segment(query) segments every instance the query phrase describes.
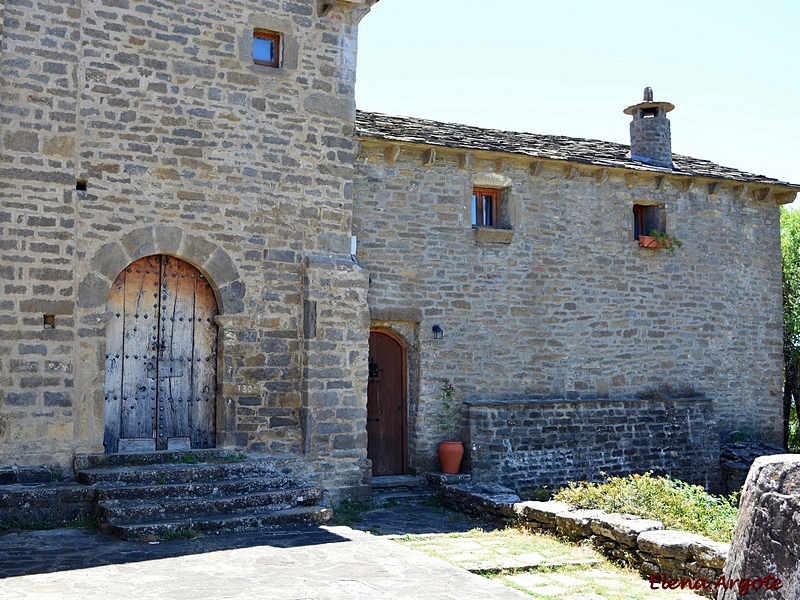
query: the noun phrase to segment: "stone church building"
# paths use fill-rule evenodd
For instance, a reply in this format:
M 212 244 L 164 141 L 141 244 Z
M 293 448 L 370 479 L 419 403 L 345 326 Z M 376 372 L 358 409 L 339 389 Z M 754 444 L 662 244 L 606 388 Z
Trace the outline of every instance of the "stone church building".
M 294 474 L 324 486 L 332 499 L 368 491 L 372 475 L 419 473 L 438 469 L 440 387 L 448 379 L 464 402 L 460 432 L 468 451 L 464 468 L 477 478 L 520 488 L 650 469 L 713 484 L 720 441 L 736 430 L 778 444 L 781 436 L 782 339 L 779 205 L 793 201 L 799 186 L 671 153 L 668 102 L 623 97 L 620 107 L 631 116 L 631 146 L 591 140 L 508 132 L 356 111 L 354 97 L 358 25 L 375 0 L 39 0 L 0 0 L 0 466 L 72 465 L 77 455 L 232 447 L 251 455 L 275 456 Z M 653 230 L 675 237 L 669 250 L 638 239 Z

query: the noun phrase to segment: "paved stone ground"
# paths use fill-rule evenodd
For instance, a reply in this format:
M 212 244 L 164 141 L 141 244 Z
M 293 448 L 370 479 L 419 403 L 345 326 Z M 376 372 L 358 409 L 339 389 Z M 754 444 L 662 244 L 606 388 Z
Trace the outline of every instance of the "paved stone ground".
M 94 600 L 161 599 L 347 599 L 358 598 L 484 600 L 526 598 L 524 594 L 398 544 L 389 539 L 344 527 L 293 528 L 271 533 L 226 535 L 145 545 L 116 541 L 96 533 L 73 530 L 58 530 L 7 535 L 0 538 L 0 572 L 7 578 L 0 580 L 0 598 L 11 600 L 90 599 Z
M 662 597 L 668 600 L 696 599 L 700 596 L 649 590 L 645 581 L 589 566 L 597 560 L 585 549 L 565 546 L 557 556 L 545 548 L 537 553 L 499 547 L 494 535 L 476 539 L 447 535 L 479 528 L 490 531 L 492 527 L 456 513 L 427 506 L 399 506 L 370 510 L 356 527 L 284 527 L 273 531 L 225 535 L 147 544 L 120 541 L 92 530 L 64 529 L 0 535 L 0 600 L 143 599 L 340 599 L 351 598 L 487 600 L 531 598 L 508 584 L 527 591 L 535 597 L 574 600 L 599 600 Z M 510 571 L 491 580 L 470 572 L 465 568 L 518 568 L 556 564 L 574 566 L 574 570 L 529 572 Z

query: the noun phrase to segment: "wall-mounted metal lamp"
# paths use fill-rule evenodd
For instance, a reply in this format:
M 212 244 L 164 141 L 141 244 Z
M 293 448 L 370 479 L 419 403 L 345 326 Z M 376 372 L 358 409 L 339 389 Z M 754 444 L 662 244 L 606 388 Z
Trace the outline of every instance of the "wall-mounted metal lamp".
M 434 338 L 435 339 L 443 339 L 443 329 L 437 324 L 432 326 L 432 330 Z

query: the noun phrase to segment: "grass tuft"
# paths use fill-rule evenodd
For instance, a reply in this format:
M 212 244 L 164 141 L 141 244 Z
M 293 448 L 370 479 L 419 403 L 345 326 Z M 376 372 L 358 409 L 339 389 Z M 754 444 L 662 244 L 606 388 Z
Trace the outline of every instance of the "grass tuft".
M 654 477 L 648 472 L 641 475 L 631 475 L 627 477 L 609 477 L 602 483 L 573 482 L 554 495 L 554 500 L 560 500 L 578 508 L 591 509 L 601 509 L 607 512 L 625 513 L 661 521 L 666 528 L 698 533 L 716 541 L 730 542 L 738 511 L 738 493 L 728 497 L 721 497 L 708 494 L 702 487 L 666 477 Z
M 332 525 L 353 527 L 354 525 L 363 522 L 364 514 L 372 508 L 372 504 L 368 502 L 364 502 L 348 500 L 344 500 L 338 507 L 334 509 L 333 514 L 329 522 Z
M 161 535 L 161 539 L 168 541 L 182 539 L 192 539 L 198 537 L 199 535 L 193 528 L 186 527 L 184 528 L 171 528 L 165 531 Z

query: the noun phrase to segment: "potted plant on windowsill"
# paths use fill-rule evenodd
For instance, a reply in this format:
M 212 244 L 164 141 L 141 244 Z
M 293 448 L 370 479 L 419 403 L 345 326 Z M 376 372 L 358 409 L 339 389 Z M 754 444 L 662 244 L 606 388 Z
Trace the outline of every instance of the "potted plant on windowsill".
M 440 389 L 439 397 L 441 404 L 438 420 L 439 427 L 446 439 L 437 446 L 440 459 L 442 472 L 448 474 L 458 474 L 464 451 L 463 443 L 458 439 L 461 414 L 461 402 L 455 399 L 455 388 L 447 378 Z
M 648 236 L 640 235 L 638 239 L 640 247 L 655 249 L 667 249 L 674 253 L 676 248 L 682 247 L 683 243 L 676 236 L 661 232 L 657 230 L 653 229 Z

